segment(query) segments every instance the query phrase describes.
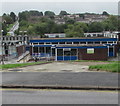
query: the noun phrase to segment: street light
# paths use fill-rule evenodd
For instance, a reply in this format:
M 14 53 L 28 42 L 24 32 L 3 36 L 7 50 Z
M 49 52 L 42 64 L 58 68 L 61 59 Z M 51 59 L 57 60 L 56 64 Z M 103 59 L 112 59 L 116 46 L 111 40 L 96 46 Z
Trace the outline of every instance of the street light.
M 2 55 L 1 59 L 2 65 L 4 64 L 3 51 L 3 30 L 1 30 L 1 41 L 2 51 Z

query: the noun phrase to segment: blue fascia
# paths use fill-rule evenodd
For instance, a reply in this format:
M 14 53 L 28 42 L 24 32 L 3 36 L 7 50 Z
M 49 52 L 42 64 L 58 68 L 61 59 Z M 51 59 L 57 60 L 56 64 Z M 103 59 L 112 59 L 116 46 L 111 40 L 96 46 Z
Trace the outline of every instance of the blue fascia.
M 30 43 L 38 43 L 51 42 L 93 42 L 106 41 L 117 41 L 117 38 L 98 38 L 96 39 L 53 39 L 39 40 L 30 40 Z

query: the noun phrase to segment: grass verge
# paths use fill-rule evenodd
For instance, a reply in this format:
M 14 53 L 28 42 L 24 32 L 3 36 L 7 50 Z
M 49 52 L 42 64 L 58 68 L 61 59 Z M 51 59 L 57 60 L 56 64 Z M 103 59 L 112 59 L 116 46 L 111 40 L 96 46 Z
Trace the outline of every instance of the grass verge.
M 95 70 L 100 71 L 98 70 L 102 71 L 115 72 L 116 72 L 120 73 L 120 62 L 112 62 L 114 63 L 105 64 L 97 65 L 93 65 L 89 66 L 89 70 Z
M 50 61 L 48 62 L 43 61 L 45 62 L 38 62 L 26 63 L 13 64 L 8 64 L 0 65 L 0 69 L 4 69 L 15 68 L 28 66 L 35 65 L 37 65 L 45 63 L 50 63 Z

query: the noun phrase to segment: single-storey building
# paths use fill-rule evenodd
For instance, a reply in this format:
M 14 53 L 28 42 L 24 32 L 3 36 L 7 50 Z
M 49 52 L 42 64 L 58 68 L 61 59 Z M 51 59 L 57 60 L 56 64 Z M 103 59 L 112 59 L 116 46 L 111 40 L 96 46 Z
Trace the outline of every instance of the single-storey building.
M 46 38 L 34 39 L 30 40 L 29 44 L 30 52 L 30 53 L 33 58 L 36 57 L 40 59 L 52 59 L 56 61 L 74 60 L 106 60 L 110 57 L 115 57 L 117 54 L 117 38 L 112 38 L 96 37 L 94 38 L 84 37 L 82 38 Z

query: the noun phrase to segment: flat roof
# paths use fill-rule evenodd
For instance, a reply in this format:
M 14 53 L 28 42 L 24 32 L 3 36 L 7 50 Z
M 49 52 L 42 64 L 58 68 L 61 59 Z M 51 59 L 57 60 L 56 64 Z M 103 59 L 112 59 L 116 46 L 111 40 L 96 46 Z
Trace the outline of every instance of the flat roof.
M 101 38 L 104 39 L 102 38 L 106 39 L 111 37 L 78 37 L 70 38 L 64 37 L 66 38 L 32 38 L 29 40 L 50 40 L 48 39 L 52 40 L 51 39 L 53 40 L 56 39 L 54 40 L 59 39 L 97 39 Z
M 30 40 L 30 43 L 37 43 L 42 42 L 40 43 L 49 42 L 91 42 L 95 41 L 93 42 L 106 41 L 117 41 L 117 38 L 105 38 L 101 37 L 93 38 L 87 38 L 84 37 L 80 38 L 57 38 L 43 39 L 45 38 L 41 39 L 36 39 Z

